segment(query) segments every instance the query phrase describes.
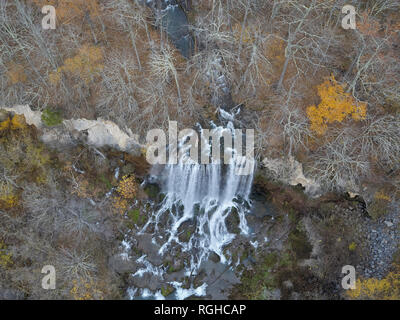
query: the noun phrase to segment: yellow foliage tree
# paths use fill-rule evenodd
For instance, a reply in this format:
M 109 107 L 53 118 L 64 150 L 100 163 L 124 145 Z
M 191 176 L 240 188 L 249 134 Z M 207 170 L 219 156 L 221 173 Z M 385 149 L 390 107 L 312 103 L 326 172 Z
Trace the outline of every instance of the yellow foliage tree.
M 18 204 L 18 196 L 15 194 L 14 189 L 9 183 L 1 182 L 0 183 L 0 209 L 2 209 L 6 210 L 11 209 L 17 206 Z
M 96 284 L 91 278 L 90 281 L 86 281 L 82 279 L 78 280 L 80 281 L 74 280 L 72 281 L 73 285 L 72 290 L 71 288 L 70 292 L 74 300 L 102 300 L 104 299 L 104 295 L 102 291 L 98 289 Z
M 10 130 L 15 130 L 22 129 L 26 128 L 26 123 L 25 119 L 23 115 L 15 115 L 12 117 L 10 117 L 5 120 L 6 121 L 0 122 L 0 132 Z
M 135 181 L 135 177 L 132 175 L 124 175 L 120 181 L 116 191 L 117 191 L 118 195 L 119 196 L 114 197 L 113 202 L 113 204 L 114 210 L 122 214 L 125 212 L 129 205 L 128 200 L 132 199 L 135 197 L 137 190 L 137 186 Z
M 357 121 L 365 119 L 367 103 L 363 102 L 357 102 L 349 93 L 345 92 L 344 86 L 338 83 L 333 75 L 318 86 L 318 94 L 321 99 L 321 103 L 317 106 L 313 105 L 307 108 L 307 113 L 308 117 L 311 122 L 311 129 L 319 135 L 323 135 L 326 131 L 329 124 L 336 122 L 341 122 L 350 116 Z
M 2 242 L 0 242 L 0 266 L 6 268 L 12 264 L 12 254 L 8 252 L 7 251 L 7 246 Z
M 123 198 L 128 199 L 132 199 L 135 197 L 137 189 L 135 179 L 136 178 L 132 175 L 124 175 L 118 185 L 117 191 Z
M 373 278 L 365 279 L 358 279 L 356 282 L 356 289 L 347 291 L 347 294 L 350 299 L 371 300 L 400 300 L 400 270 L 398 265 L 397 267 L 397 271 L 389 273 L 386 277 L 381 280 Z
M 47 180 L 47 166 L 50 162 L 50 155 L 45 149 L 43 144 L 38 140 L 33 127 L 27 125 L 23 115 L 10 115 L 7 119 L 0 123 L 0 168 L 4 168 L 11 175 L 22 177 L 26 174 L 31 179 L 36 178 L 36 183 L 45 183 Z M 3 192 L 4 198 L 3 206 L 6 203 L 13 204 L 16 199 L 11 191 L 7 193 Z
M 80 77 L 87 85 L 93 78 L 93 77 L 103 70 L 104 66 L 103 61 L 103 53 L 101 48 L 95 46 L 83 45 L 75 56 L 71 58 L 67 58 L 64 62 L 64 65 L 60 67 L 54 72 L 52 72 L 49 76 L 51 83 L 56 84 L 61 80 L 62 73 L 75 77 Z

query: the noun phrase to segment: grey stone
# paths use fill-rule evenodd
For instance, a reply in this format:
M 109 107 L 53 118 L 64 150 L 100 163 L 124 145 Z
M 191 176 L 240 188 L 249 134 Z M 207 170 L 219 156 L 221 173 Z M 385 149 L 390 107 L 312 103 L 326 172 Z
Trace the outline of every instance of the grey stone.
M 385 223 L 387 227 L 392 227 L 394 224 L 392 222 L 388 221 L 384 221 L 384 223 Z

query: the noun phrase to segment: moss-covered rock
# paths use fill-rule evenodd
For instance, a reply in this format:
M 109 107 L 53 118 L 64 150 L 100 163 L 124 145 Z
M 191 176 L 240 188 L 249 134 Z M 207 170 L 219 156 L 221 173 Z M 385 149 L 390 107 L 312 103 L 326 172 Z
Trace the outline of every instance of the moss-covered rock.
M 175 289 L 170 285 L 166 285 L 162 287 L 161 288 L 161 294 L 165 297 L 169 296 L 170 294 L 174 292 Z
M 234 287 L 231 298 L 246 299 L 265 299 L 264 294 L 266 290 L 270 290 L 275 288 L 275 282 L 273 272 L 274 267 L 278 261 L 278 254 L 274 253 L 269 253 L 258 263 L 255 266 L 255 270 L 244 270 L 243 274 L 241 278 L 241 283 Z
M 52 110 L 48 108 L 46 108 L 42 113 L 41 119 L 46 126 L 56 126 L 62 123 L 63 119 L 62 120 L 61 112 L 56 110 Z
M 146 214 L 139 209 L 140 208 L 136 208 L 128 211 L 127 215 L 129 219 L 128 223 L 128 227 L 132 228 L 135 225 L 139 226 L 139 227 L 144 225 L 145 224 L 147 219 Z
M 178 237 L 180 242 L 188 242 L 195 231 L 196 229 L 196 227 L 193 220 L 188 220 L 184 222 L 183 222 L 178 229 L 179 236 Z
M 230 213 L 226 219 L 226 225 L 229 232 L 234 234 L 238 234 L 240 233 L 240 229 L 239 227 L 240 223 L 240 219 L 237 211 L 236 208 L 232 208 L 232 212 Z
M 158 185 L 156 184 L 147 184 L 144 189 L 144 191 L 150 199 L 155 200 L 157 200 L 157 198 L 160 192 L 160 189 Z

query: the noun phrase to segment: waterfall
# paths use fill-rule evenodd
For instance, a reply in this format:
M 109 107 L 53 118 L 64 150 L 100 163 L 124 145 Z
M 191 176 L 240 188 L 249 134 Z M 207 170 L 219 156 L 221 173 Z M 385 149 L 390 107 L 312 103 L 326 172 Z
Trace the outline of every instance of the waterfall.
M 245 235 L 249 233 L 246 218 L 246 211 L 248 207 L 254 169 L 254 160 L 244 156 L 234 148 L 228 146 L 226 152 L 231 152 L 232 156 L 228 164 L 224 163 L 217 163 L 203 164 L 191 160 L 188 156 L 188 152 L 181 152 L 177 163 L 165 165 L 159 177 L 162 192 L 165 196 L 158 209 L 152 215 L 143 228 L 142 233 L 154 230 L 154 241 L 159 241 L 159 228 L 166 230 L 166 236 L 160 244 L 159 254 L 162 255 L 174 245 L 181 246 L 181 250 L 190 254 L 190 265 L 186 266 L 187 274 L 194 275 L 199 268 L 202 262 L 208 258 L 209 254 L 213 252 L 219 256 L 221 263 L 230 263 L 229 259 L 223 251 L 224 247 L 234 239 L 236 235 L 229 232 L 226 223 L 227 217 L 231 214 L 237 214 L 239 222 L 238 226 L 241 233 Z M 179 237 L 179 229 L 185 221 L 191 221 L 195 226 L 195 230 L 187 242 L 180 242 Z M 214 127 L 213 132 L 217 134 L 218 139 L 228 133 L 232 134 L 233 139 L 242 139 L 234 128 L 230 121 L 226 127 Z M 202 140 L 207 147 L 201 150 L 202 155 L 206 154 L 210 156 L 211 143 L 201 135 Z M 250 165 L 250 171 L 245 175 L 238 175 L 238 168 L 245 165 Z M 184 144 L 185 138 L 178 142 L 181 149 Z M 164 225 L 167 219 L 169 225 Z
M 167 266 L 156 261 L 156 267 L 149 263 L 145 254 L 135 261 L 142 267 L 131 276 L 138 277 L 149 273 L 160 280 L 163 284 L 167 283 L 175 288 L 175 299 L 184 299 L 192 295 L 201 296 L 206 294 L 207 282 L 195 288 L 192 282 L 189 288 L 184 288 L 182 270 L 185 277 L 191 277 L 198 274 L 203 262 L 207 261 L 211 253 L 218 255 L 220 262 L 233 268 L 239 264 L 240 259 L 233 263 L 231 253 L 226 248 L 239 233 L 249 237 L 251 232 L 246 220 L 246 215 L 251 207 L 250 196 L 255 164 L 254 155 L 247 153 L 249 143 L 252 150 L 254 146 L 254 131 L 243 136 L 242 132 L 233 126 L 235 115 L 240 114 L 240 108 L 236 108 L 235 114 L 219 109 L 220 119 L 224 125 L 216 126 L 212 121 L 210 124 L 218 141 L 224 139 L 224 161 L 227 153 L 230 161 L 222 163 L 213 162 L 206 164 L 202 161 L 194 161 L 191 151 L 185 143 L 188 136 L 179 137 L 176 148 L 180 149 L 172 163 L 162 165 L 161 171 L 157 170 L 155 179 L 161 188 L 161 193 L 165 196 L 152 212 L 146 223 L 137 234 L 151 236 L 151 241 L 155 248 L 148 260 L 154 260 L 154 251 L 161 256 L 178 258 L 179 252 L 185 253 L 185 260 L 184 270 L 180 269 L 176 276 L 168 277 Z M 161 2 L 162 16 L 162 24 L 169 37 L 184 57 L 189 58 L 194 48 L 194 42 L 189 30 L 187 17 L 175 0 L 165 0 Z M 208 77 L 216 79 L 218 92 L 213 94 L 212 101 L 216 105 L 230 109 L 233 104 L 228 84 L 220 66 L 222 62 L 219 56 L 215 56 L 214 67 Z M 194 158 L 214 158 L 216 150 L 207 135 L 203 135 L 204 130 L 198 125 L 202 147 L 200 151 Z M 131 300 L 138 296 L 145 298 L 164 299 L 160 290 L 151 292 L 141 286 L 128 288 L 128 296 Z M 246 137 L 246 154 L 242 155 L 241 144 L 235 144 Z M 226 135 L 231 135 L 234 141 L 233 145 L 226 142 Z M 145 0 L 148 6 L 156 8 L 155 1 Z M 182 234 L 189 231 L 191 236 L 182 238 Z M 169 140 L 169 152 L 175 148 Z M 164 157 L 164 152 L 157 152 L 160 159 Z M 166 141 L 165 136 L 156 141 Z M 233 230 L 229 227 L 235 223 Z

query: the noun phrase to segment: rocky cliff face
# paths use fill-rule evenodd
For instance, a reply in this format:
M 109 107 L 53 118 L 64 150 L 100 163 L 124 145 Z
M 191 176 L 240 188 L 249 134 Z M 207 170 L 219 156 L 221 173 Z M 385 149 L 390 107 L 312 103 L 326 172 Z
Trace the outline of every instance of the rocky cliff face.
M 17 114 L 24 115 L 27 124 L 36 126 L 40 134 L 40 139 L 45 143 L 51 146 L 58 148 L 74 144 L 78 142 L 95 147 L 112 147 L 120 151 L 126 152 L 136 156 L 140 155 L 141 146 L 139 142 L 139 137 L 132 133 L 131 129 L 121 130 L 114 122 L 105 120 L 100 118 L 96 120 L 76 119 L 64 120 L 60 125 L 52 127 L 48 127 L 42 122 L 42 111 L 34 111 L 27 105 L 19 105 L 9 108 L 3 108 L 3 110 Z
M 271 159 L 267 158 L 263 159 L 262 163 L 263 169 L 268 171 L 268 175 L 272 178 L 277 180 L 283 183 L 295 186 L 299 184 L 304 188 L 306 193 L 312 196 L 319 196 L 321 193 L 321 187 L 317 182 L 312 179 L 305 176 L 303 172 L 303 167 L 301 163 L 297 161 L 292 157 L 289 157 L 287 160 L 283 159 Z

